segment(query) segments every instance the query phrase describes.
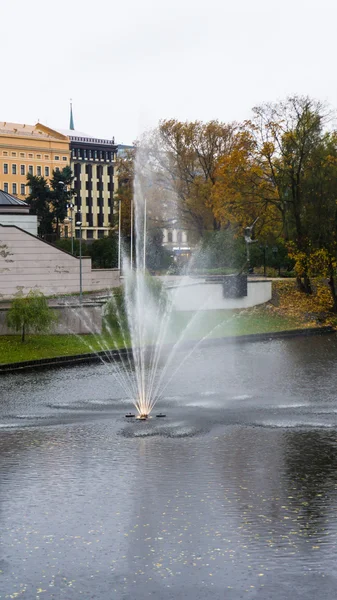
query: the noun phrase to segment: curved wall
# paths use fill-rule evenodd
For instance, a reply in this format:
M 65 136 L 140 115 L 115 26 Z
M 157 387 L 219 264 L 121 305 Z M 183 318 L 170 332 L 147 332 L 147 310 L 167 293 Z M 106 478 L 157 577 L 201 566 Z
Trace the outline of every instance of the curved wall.
M 189 285 L 170 288 L 169 290 L 175 310 L 180 311 L 214 310 L 227 309 L 242 309 L 251 307 L 268 302 L 272 296 L 272 281 L 248 281 L 248 292 L 246 297 L 234 299 L 224 298 L 222 284 L 217 282 L 215 283 L 205 283 L 201 282 Z

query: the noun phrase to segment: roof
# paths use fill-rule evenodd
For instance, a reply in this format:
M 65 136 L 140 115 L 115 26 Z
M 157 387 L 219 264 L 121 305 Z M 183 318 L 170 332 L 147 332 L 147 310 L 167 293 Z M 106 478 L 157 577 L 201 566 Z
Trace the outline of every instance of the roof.
M 25 208 L 29 208 L 29 205 L 25 202 L 10 194 L 1 190 L 0 191 L 0 205 L 1 207 L 6 206 L 19 206 Z
M 91 139 L 95 137 L 91 135 L 83 132 L 78 131 L 74 129 L 62 129 L 58 128 L 54 130 L 58 131 L 60 133 L 69 137 L 80 137 L 89 138 Z
M 19 137 L 24 136 L 33 137 L 37 139 L 49 139 L 47 140 L 55 139 L 59 139 L 56 132 L 48 131 L 42 126 L 41 128 L 39 122 L 35 125 L 24 124 L 8 122 L 5 121 L 3 122 L 0 121 L 0 135 L 14 135 Z
M 70 141 L 79 141 L 96 144 L 113 145 L 115 144 L 114 138 L 110 139 L 96 137 L 87 133 L 81 132 L 77 130 L 69 129 L 65 129 L 55 128 L 54 130 L 60 134 L 68 137 Z

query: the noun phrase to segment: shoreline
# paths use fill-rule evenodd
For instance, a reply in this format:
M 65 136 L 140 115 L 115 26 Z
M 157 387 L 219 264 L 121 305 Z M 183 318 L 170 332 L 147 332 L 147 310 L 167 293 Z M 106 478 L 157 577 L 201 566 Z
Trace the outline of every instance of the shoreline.
M 62 356 L 9 363 L 0 364 L 0 374 L 18 373 L 44 369 L 56 368 L 99 362 L 109 353 L 112 359 L 117 361 L 131 352 L 131 348 L 121 348 L 118 350 L 112 349 L 110 350 Z M 263 333 L 256 333 L 243 335 L 214 338 L 203 340 L 198 347 L 205 346 L 216 345 L 220 346 L 229 344 L 264 341 L 294 337 L 335 334 L 336 330 L 331 325 L 327 326 L 297 329 L 293 329 Z M 182 343 L 181 348 L 190 348 L 194 345 L 198 345 L 198 340 L 192 340 Z

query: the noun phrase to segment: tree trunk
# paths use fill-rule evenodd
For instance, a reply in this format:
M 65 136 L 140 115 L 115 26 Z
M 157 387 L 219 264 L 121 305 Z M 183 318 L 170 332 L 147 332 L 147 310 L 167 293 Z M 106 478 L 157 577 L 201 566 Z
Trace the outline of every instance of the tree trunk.
M 330 276 L 328 282 L 332 297 L 333 301 L 333 304 L 332 309 L 334 313 L 337 313 L 337 293 L 335 275 L 333 267 L 331 263 L 330 262 L 329 269 L 329 274 Z
M 299 276 L 296 277 L 296 283 L 298 290 L 304 293 L 308 294 L 312 294 L 312 289 L 310 280 L 309 276 L 305 273 L 303 276 L 303 282 L 301 277 Z
M 25 324 L 23 324 L 22 329 L 22 334 L 21 338 L 22 344 L 25 340 Z
M 306 272 L 305 274 L 304 272 L 303 282 L 304 284 L 304 292 L 307 294 L 312 294 L 312 289 L 310 279 Z

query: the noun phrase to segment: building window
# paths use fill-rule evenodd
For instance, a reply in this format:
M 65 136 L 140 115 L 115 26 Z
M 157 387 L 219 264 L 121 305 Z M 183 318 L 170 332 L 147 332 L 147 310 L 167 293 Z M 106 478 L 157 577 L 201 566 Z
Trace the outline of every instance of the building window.
M 8 156 L 8 152 L 7 151 L 3 151 L 3 156 Z
M 17 154 L 16 152 L 12 152 L 11 154 L 14 158 L 15 156 L 16 158 Z
M 41 159 L 41 154 L 38 154 L 36 155 L 37 159 Z
M 16 164 L 12 164 L 12 174 L 16 175 L 17 173 L 17 166 Z
M 44 155 L 45 160 L 49 160 L 49 155 Z
M 46 166 L 45 169 L 45 177 L 49 177 L 50 170 L 48 166 Z
M 8 193 L 8 183 L 4 183 L 4 192 Z
M 29 174 L 33 175 L 33 165 L 29 165 L 28 170 Z
M 63 156 L 62 159 L 63 161 L 67 161 L 69 159 L 65 156 Z
M 59 172 L 60 170 L 58 166 L 57 168 L 56 166 L 55 171 Z
M 42 170 L 41 166 L 37 166 L 37 176 L 40 176 L 40 178 L 42 174 Z
M 3 167 L 4 171 L 4 174 L 8 174 L 8 164 L 6 163 L 5 162 Z
M 94 153 L 94 158 L 97 159 L 98 157 L 98 151 L 95 150 Z
M 30 158 L 33 158 L 33 154 L 29 153 L 31 154 L 28 154 L 29 159 Z
M 26 157 L 25 156 L 25 153 L 22 153 L 21 151 L 20 156 L 22 158 Z
M 168 242 L 171 243 L 172 243 L 173 239 L 172 231 L 169 231 L 168 234 Z
M 20 165 L 20 174 L 24 176 L 25 174 L 25 165 Z
M 65 226 L 64 231 L 64 237 L 67 238 L 68 238 L 68 228 L 69 230 L 68 226 Z
M 23 194 L 23 197 L 26 193 L 26 189 L 24 188 L 26 188 L 25 184 L 21 184 L 21 192 L 20 192 L 22 196 Z
M 14 183 L 12 185 L 12 192 L 15 196 L 17 193 L 17 185 L 18 184 Z
M 93 230 L 87 230 L 87 239 L 93 239 Z
M 103 230 L 98 230 L 98 237 L 99 239 L 104 238 L 105 234 L 105 231 Z
M 80 237 L 80 230 L 76 228 L 75 231 L 75 236 L 78 240 Z
M 182 242 L 182 233 L 183 232 L 179 231 L 177 233 L 177 243 L 180 245 Z
M 56 161 L 57 161 L 61 158 L 59 156 L 55 156 L 54 159 Z

